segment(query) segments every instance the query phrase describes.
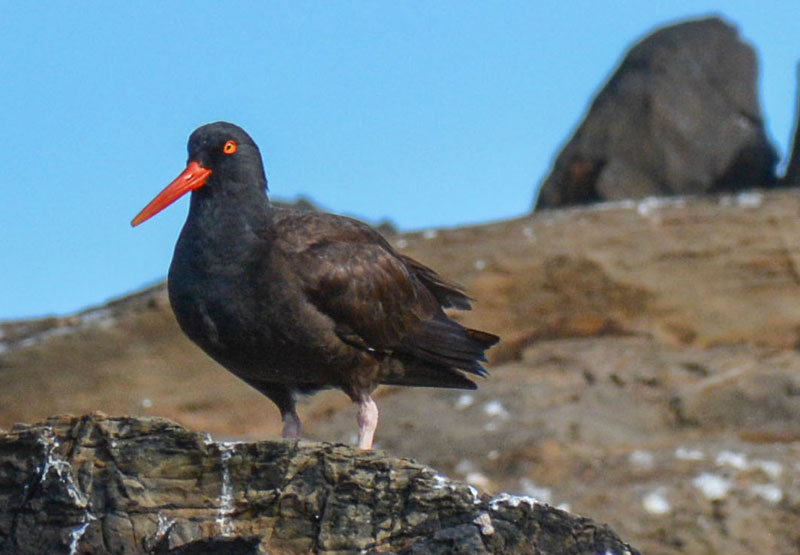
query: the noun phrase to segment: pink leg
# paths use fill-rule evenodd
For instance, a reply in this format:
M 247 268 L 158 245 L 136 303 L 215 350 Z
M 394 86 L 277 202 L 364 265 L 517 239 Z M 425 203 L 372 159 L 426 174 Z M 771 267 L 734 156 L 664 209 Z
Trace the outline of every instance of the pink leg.
M 363 395 L 359 403 L 359 409 L 357 417 L 358 427 L 359 425 L 358 448 L 368 450 L 372 447 L 374 434 L 376 430 L 378 422 L 378 407 L 369 395 Z
M 284 424 L 281 437 L 289 439 L 298 439 L 300 436 L 302 428 L 300 419 L 296 412 L 293 410 L 284 414 L 282 418 Z

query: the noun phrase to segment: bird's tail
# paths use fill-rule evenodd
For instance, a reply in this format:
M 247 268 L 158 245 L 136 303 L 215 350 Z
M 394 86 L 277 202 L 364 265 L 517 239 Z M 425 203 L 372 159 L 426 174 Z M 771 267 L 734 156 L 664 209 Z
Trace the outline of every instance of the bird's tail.
M 486 360 L 485 351 L 499 341 L 499 336 L 479 330 L 467 328 L 449 318 L 444 313 L 426 322 L 417 333 L 407 338 L 402 344 L 401 351 L 407 355 L 413 358 L 431 365 L 459 370 L 484 377 L 489 375 L 480 363 Z

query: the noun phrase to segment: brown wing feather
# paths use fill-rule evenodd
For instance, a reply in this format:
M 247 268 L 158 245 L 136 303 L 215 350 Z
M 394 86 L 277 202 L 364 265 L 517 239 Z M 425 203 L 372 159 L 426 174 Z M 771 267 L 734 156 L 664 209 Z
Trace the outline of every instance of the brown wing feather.
M 406 264 L 434 295 L 443 308 L 453 308 L 463 310 L 471 310 L 470 302 L 472 299 L 465 295 L 462 287 L 456 283 L 442 277 L 435 271 L 421 263 L 405 255 L 399 255 Z
M 295 270 L 299 275 L 307 298 L 322 312 L 334 320 L 337 333 L 342 339 L 361 348 L 377 351 L 390 352 L 400 345 L 404 338 L 420 329 L 422 324 L 433 317 L 440 310 L 437 298 L 407 264 L 405 258 L 398 255 L 380 234 L 361 222 L 330 214 L 281 211 L 277 215 L 276 224 L 286 224 L 280 234 L 282 249 L 296 258 Z M 303 230 L 303 235 L 291 233 L 291 229 Z
M 282 233 L 283 248 L 298 257 L 298 263 L 294 266 L 299 272 L 307 297 L 319 310 L 334 320 L 338 336 L 348 343 L 363 349 L 392 355 L 406 362 L 407 374 L 390 379 L 391 383 L 410 385 L 435 385 L 455 387 L 471 387 L 472 383 L 460 374 L 456 369 L 483 376 L 488 375 L 479 362 L 486 360 L 483 351 L 498 341 L 498 336 L 466 328 L 447 317 L 442 308 L 470 309 L 469 299 L 458 285 L 443 278 L 430 268 L 406 256 L 396 253 L 380 234 L 360 222 L 326 214 L 312 213 L 292 216 L 305 220 L 302 225 L 292 226 L 306 230 L 305 236 L 293 236 L 289 233 Z
M 434 298 L 408 270 L 401 261 L 377 244 L 330 243 L 311 247 L 304 256 L 307 275 L 306 292 L 310 300 L 323 312 L 329 315 L 336 323 L 337 334 L 349 342 L 362 342 L 368 348 L 379 351 L 390 352 L 400 345 L 403 339 L 418 330 L 423 323 L 435 315 L 438 304 Z

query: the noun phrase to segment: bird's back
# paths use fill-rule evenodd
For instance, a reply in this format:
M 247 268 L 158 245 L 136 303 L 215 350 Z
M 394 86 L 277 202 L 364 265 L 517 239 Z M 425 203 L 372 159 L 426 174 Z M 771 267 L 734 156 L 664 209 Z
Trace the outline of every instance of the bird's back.
M 289 259 L 287 265 L 294 269 L 304 300 L 332 321 L 335 334 L 347 347 L 369 354 L 380 362 L 379 382 L 400 385 L 474 388 L 473 384 L 461 371 L 478 375 L 487 375 L 479 363 L 485 360 L 484 351 L 499 340 L 495 335 L 463 327 L 445 314 L 443 308 L 470 309 L 469 299 L 458 285 L 443 278 L 422 263 L 396 252 L 378 232 L 358 221 L 330 214 L 275 210 L 272 231 L 274 242 Z

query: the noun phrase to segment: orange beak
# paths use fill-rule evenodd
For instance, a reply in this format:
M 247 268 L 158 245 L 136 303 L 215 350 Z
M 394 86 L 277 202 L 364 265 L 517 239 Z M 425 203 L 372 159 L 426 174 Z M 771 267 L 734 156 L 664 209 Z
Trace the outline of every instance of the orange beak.
M 136 216 L 131 222 L 131 226 L 136 226 L 147 220 L 174 202 L 183 195 L 204 185 L 206 181 L 212 172 L 211 170 L 203 167 L 196 161 L 191 161 L 183 172 L 165 188 L 143 209 Z

